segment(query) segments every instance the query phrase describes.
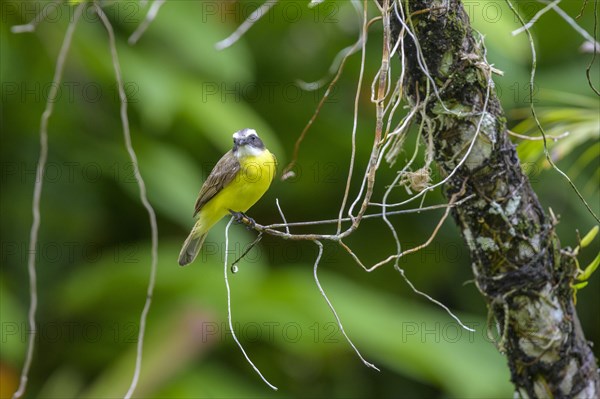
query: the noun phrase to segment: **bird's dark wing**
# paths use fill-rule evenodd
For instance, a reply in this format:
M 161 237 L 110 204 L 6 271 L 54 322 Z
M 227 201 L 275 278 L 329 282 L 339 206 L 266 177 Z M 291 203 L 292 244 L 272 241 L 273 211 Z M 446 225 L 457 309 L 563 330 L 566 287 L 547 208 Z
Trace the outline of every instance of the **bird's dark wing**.
M 239 161 L 232 151 L 229 151 L 220 159 L 211 172 L 201 188 L 195 206 L 194 216 L 196 216 L 205 204 L 209 201 L 235 178 L 240 169 Z

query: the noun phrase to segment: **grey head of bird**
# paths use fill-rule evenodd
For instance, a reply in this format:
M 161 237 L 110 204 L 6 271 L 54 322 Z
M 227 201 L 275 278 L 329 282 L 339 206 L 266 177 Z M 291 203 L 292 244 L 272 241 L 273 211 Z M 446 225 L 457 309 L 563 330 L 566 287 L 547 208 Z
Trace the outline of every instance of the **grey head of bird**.
M 255 130 L 250 128 L 246 128 L 233 133 L 233 152 L 237 157 L 256 156 L 261 155 L 265 149 L 265 146 Z

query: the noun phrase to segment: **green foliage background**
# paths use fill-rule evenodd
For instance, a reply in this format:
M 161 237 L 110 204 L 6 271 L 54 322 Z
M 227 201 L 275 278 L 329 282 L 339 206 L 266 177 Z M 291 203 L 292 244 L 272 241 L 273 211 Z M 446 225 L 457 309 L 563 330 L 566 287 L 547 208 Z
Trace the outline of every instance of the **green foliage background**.
M 138 397 L 512 397 L 506 362 L 486 336 L 486 306 L 473 284 L 468 254 L 452 221 L 447 221 L 431 248 L 404 258 L 400 264 L 415 285 L 455 310 L 477 332 L 464 331 L 444 312 L 411 291 L 391 266 L 366 274 L 335 246 L 326 246 L 320 277 L 348 332 L 366 358 L 381 367 L 381 374 L 363 366 L 342 336 L 314 283 L 311 270 L 318 250 L 312 243 L 286 242 L 268 237 L 240 264 L 240 272 L 231 278 L 233 315 L 237 331 L 252 360 L 281 391 L 272 392 L 256 377 L 227 332 L 222 252 L 224 221 L 210 233 L 201 261 L 182 269 L 176 263 L 179 248 L 192 224 L 193 203 L 204 177 L 231 144 L 231 133 L 244 127 L 255 127 L 283 166 L 290 160 L 294 142 L 311 115 L 325 89 L 304 93 L 295 81 L 322 79 L 338 51 L 356 41 L 359 22 L 349 1 L 328 1 L 313 9 L 304 1 L 279 3 L 234 46 L 218 53 L 213 44 L 229 35 L 258 4 L 250 2 L 169 1 L 137 45 L 129 46 L 126 39 L 143 19 L 146 9 L 137 2 L 104 2 L 104 7 L 115 27 L 122 68 L 127 86 L 133 140 L 150 199 L 158 214 L 160 242 L 157 286 L 149 321 Z M 106 33 L 90 9 L 78 26 L 49 130 L 50 154 L 43 194 L 38 268 L 40 331 L 27 397 L 116 397 L 124 395 L 133 372 L 137 324 L 144 301 L 150 266 L 149 227 L 123 143 L 116 91 Z M 26 268 L 31 202 L 39 146 L 38 127 L 66 26 L 73 13 L 73 6 L 11 1 L 2 3 L 0 66 L 2 85 L 0 230 L 2 239 L 0 290 L 2 398 L 14 391 L 24 355 L 27 331 L 28 282 Z M 599 209 L 598 101 L 587 84 L 584 71 L 592 56 L 577 51 L 583 40 L 558 17 L 550 12 L 533 27 L 539 58 L 535 102 L 547 108 L 554 128 L 571 131 L 570 145 L 554 154 L 565 171 L 574 165 L 573 178 L 597 213 Z M 278 197 L 289 222 L 337 217 L 347 175 L 354 96 L 361 59 L 357 53 L 349 61 L 343 75 L 302 146 L 295 180 L 277 182 L 249 214 L 261 223 L 280 222 L 274 200 Z M 495 80 L 512 128 L 535 135 L 527 121 L 530 54 L 525 34 L 514 38 L 509 33 L 519 26 L 502 1 L 466 2 L 475 27 L 485 34 L 489 61 L 506 74 Z M 541 202 L 562 217 L 558 228 L 565 246 L 576 246 L 576 229 L 585 234 L 594 221 L 559 175 L 545 167 L 539 140 L 519 149 Z M 374 111 L 369 99 L 369 84 L 380 62 L 381 28 L 374 25 L 370 33 L 359 123 L 356 178 L 364 167 L 374 132 Z M 392 254 L 395 246 L 384 222 L 369 220 L 347 241 L 367 264 Z M 392 218 L 405 249 L 428 239 L 442 212 L 438 211 Z M 598 276 L 578 296 L 578 309 L 588 340 L 600 343 Z M 27 21 L 44 8 L 48 14 L 35 33 L 14 35 L 9 27 Z M 236 256 L 255 236 L 238 225 L 230 232 Z M 383 166 L 376 198 L 380 197 L 395 171 Z M 580 22 L 589 32 L 593 27 L 593 6 L 589 4 Z M 527 20 L 541 7 L 535 2 L 519 2 Z M 585 266 L 598 252 L 597 242 L 579 256 Z M 560 4 L 573 16 L 579 12 L 580 2 L 566 1 Z M 437 191 L 426 199 L 431 204 L 445 201 Z M 599 85 L 597 62 L 591 70 L 595 85 Z M 351 192 L 357 194 L 359 179 L 355 179 Z M 320 232 L 332 231 L 330 226 L 314 228 Z M 399 188 L 397 198 L 407 197 Z M 410 149 L 398 161 L 409 158 Z

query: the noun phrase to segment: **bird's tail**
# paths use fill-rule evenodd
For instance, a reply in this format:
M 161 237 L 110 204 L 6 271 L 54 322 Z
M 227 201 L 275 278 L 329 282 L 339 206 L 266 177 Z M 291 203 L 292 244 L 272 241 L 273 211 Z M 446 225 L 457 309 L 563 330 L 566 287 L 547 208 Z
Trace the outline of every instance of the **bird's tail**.
M 181 250 L 178 261 L 180 266 L 184 266 L 194 261 L 201 249 L 204 241 L 207 235 L 207 233 L 195 236 L 194 228 L 185 241 Z

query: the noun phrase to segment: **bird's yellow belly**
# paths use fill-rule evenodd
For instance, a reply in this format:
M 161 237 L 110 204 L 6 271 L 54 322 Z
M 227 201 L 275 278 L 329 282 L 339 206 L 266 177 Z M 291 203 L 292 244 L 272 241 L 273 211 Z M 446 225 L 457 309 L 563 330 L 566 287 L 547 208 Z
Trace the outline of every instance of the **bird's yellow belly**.
M 237 212 L 245 212 L 259 200 L 268 189 L 275 174 L 275 163 L 271 154 L 267 152 L 266 155 L 247 157 L 240 161 L 241 168 L 234 180 L 224 188 L 207 203 L 203 207 L 199 214 L 200 223 L 204 231 L 209 229 L 222 218 L 228 214 L 230 209 Z

